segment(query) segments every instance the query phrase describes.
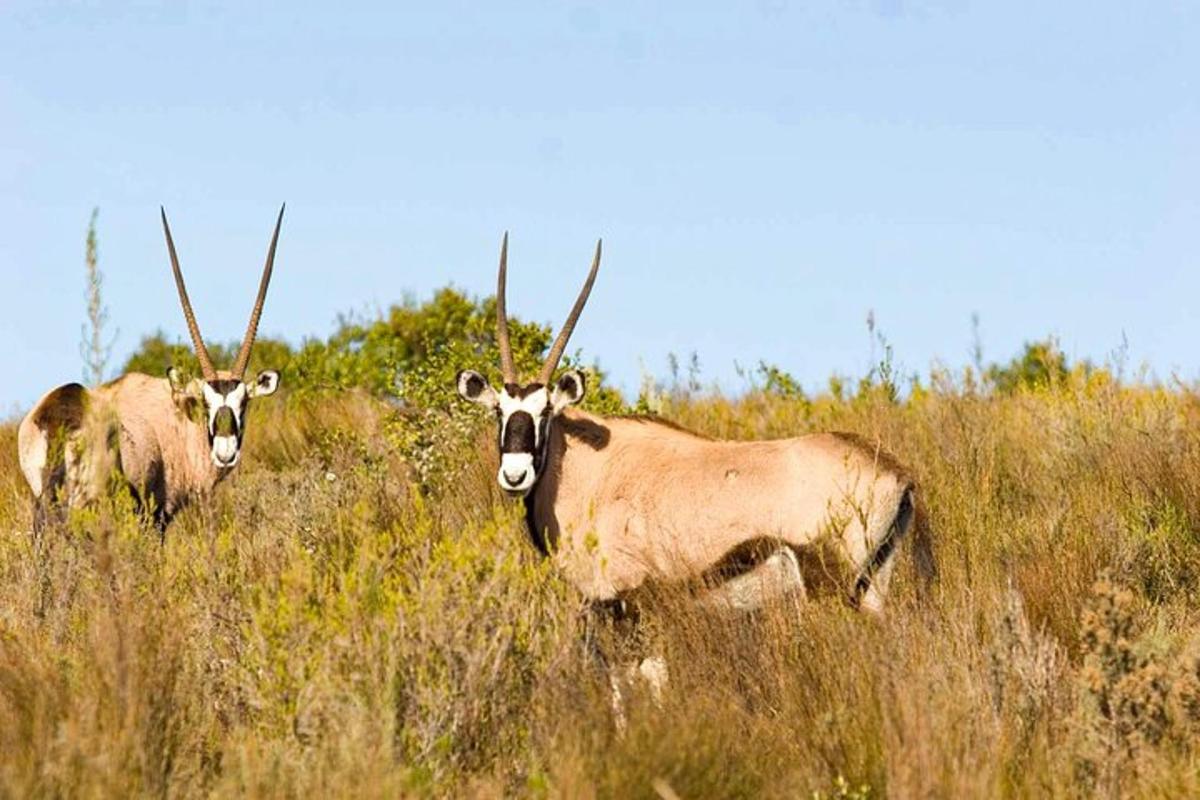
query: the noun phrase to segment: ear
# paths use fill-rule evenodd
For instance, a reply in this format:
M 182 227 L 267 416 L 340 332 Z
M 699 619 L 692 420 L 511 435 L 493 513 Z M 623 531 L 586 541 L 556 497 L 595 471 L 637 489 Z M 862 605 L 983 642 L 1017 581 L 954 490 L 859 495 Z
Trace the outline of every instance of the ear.
M 494 409 L 498 403 L 497 395 L 488 382 L 481 374 L 472 370 L 463 370 L 458 373 L 457 380 L 457 390 L 462 398 L 490 409 Z
M 173 395 L 176 400 L 181 400 L 188 397 L 198 397 L 200 393 L 197 388 L 195 381 L 185 381 L 179 370 L 176 367 L 172 366 L 166 370 L 166 376 L 170 385 Z
M 278 372 L 274 370 L 265 370 L 258 373 L 253 384 L 248 387 L 248 396 L 255 398 L 268 396 L 276 392 L 280 380 L 280 376 Z
M 583 399 L 586 389 L 585 375 L 577 370 L 570 370 L 562 375 L 555 384 L 551 392 L 551 403 L 554 414 L 558 414 L 569 406 L 577 404 Z

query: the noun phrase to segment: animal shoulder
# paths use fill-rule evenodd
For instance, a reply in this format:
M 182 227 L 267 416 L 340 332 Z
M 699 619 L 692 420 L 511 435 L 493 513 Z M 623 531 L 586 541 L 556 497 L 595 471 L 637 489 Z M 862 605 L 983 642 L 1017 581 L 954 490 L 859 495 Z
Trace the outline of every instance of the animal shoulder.
M 663 436 L 670 437 L 678 436 L 698 441 L 716 441 L 709 437 L 690 430 L 672 421 L 652 415 L 638 414 L 595 416 L 584 414 L 564 414 L 560 419 L 563 432 L 568 436 L 596 450 L 604 449 L 608 444 L 614 431 L 628 435 L 640 435 L 654 438 Z
M 629 422 L 649 428 L 656 433 L 663 432 L 669 432 L 707 441 L 717 441 L 712 437 L 697 432 L 671 420 L 652 414 L 630 414 L 626 415 L 617 415 L 606 419 Z

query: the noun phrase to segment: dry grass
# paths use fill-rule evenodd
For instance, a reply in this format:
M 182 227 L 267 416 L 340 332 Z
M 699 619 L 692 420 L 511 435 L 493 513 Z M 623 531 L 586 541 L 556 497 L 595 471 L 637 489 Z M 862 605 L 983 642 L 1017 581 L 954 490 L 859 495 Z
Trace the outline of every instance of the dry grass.
M 1200 797 L 1200 407 L 1190 392 L 1116 387 L 1101 374 L 1056 389 L 989 398 L 947 382 L 898 405 L 879 398 L 798 402 L 757 394 L 735 401 L 704 397 L 669 402 L 668 416 L 708 434 L 743 438 L 791 435 L 814 429 L 848 429 L 880 442 L 912 465 L 921 479 L 934 527 L 942 577 L 929 598 L 918 598 L 909 559 L 896 581 L 887 618 L 868 620 L 829 595 L 737 620 L 713 619 L 670 601 L 646 622 L 646 644 L 668 656 L 673 679 L 661 710 L 635 694 L 627 736 L 614 736 L 605 688 L 580 653 L 579 601 L 526 544 L 519 509 L 495 496 L 487 468 L 467 461 L 442 490 L 410 485 L 412 472 L 395 453 L 393 412 L 362 396 L 266 403 L 251 422 L 247 462 L 207 505 L 182 514 L 162 546 L 120 503 L 79 516 L 34 558 L 25 490 L 16 467 L 14 426 L 0 427 L 0 796 L 307 796 L 798 797 Z

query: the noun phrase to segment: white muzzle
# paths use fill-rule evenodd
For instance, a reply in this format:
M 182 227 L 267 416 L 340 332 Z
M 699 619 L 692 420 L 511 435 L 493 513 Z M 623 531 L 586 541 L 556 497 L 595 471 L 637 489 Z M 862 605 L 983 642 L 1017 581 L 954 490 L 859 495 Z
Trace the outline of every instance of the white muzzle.
M 498 473 L 498 482 L 502 489 L 513 494 L 523 494 L 531 489 L 536 477 L 533 465 L 533 455 L 524 453 L 507 453 L 501 455 L 501 464 Z
M 239 450 L 236 436 L 217 436 L 213 438 L 211 452 L 214 463 L 218 468 L 230 468 L 237 464 L 239 456 Z

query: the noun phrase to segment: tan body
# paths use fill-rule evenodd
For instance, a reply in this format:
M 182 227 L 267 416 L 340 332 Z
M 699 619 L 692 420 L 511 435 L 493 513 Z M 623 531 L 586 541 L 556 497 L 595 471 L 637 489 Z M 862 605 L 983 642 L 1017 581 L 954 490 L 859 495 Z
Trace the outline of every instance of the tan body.
M 164 523 L 196 496 L 209 492 L 230 470 L 215 467 L 204 426 L 186 415 L 174 396 L 169 380 L 132 372 L 108 384 L 89 390 L 72 383 L 45 394 L 20 424 L 18 432 L 19 461 L 23 472 L 41 509 L 58 500 L 73 508 L 88 504 L 104 494 L 114 477 L 128 485 L 142 504 Z
M 35 500 L 34 531 L 41 530 L 51 509 L 83 507 L 120 486 L 131 489 L 142 511 L 151 514 L 160 530 L 190 501 L 207 493 L 238 464 L 243 439 L 246 409 L 251 398 L 272 395 L 280 384 L 277 370 L 263 370 L 249 383 L 244 381 L 272 272 L 283 212 L 280 208 L 249 322 L 231 370 L 217 370 L 203 340 L 188 295 L 164 208 L 159 210 L 176 287 L 202 377 L 187 382 L 176 367 L 167 368 L 165 379 L 132 372 L 92 390 L 72 382 L 46 393 L 22 421 L 18 431 L 18 458 Z
M 550 428 L 545 472 L 527 500 L 531 525 L 570 581 L 590 600 L 612 599 L 642 587 L 648 581 L 682 583 L 699 578 L 751 543 L 776 543 L 800 550 L 826 536 L 854 578 L 871 573 L 861 601 L 866 609 L 879 610 L 894 561 L 894 550 L 916 513 L 902 514 L 905 495 L 913 512 L 913 483 L 893 459 L 872 449 L 858 438 L 837 434 L 817 434 L 785 440 L 740 442 L 714 441 L 653 421 L 631 418 L 600 418 L 572 410 L 560 415 Z M 887 537 L 896 536 L 880 563 L 872 563 Z
M 879 613 L 902 540 L 914 530 L 918 568 L 932 579 L 934 567 L 913 480 L 896 460 L 852 434 L 819 434 L 778 441 L 734 442 L 710 440 L 654 419 L 594 416 L 571 409 L 584 399 L 587 377 L 575 368 L 553 377 L 597 276 L 603 246 L 597 244 L 589 274 L 535 381 L 521 384 L 508 333 L 506 290 L 508 233 L 501 243 L 496 302 L 501 383 L 496 387 L 480 372 L 465 368 L 456 375 L 456 389 L 463 399 L 487 409 L 497 419 L 498 486 L 509 495 L 523 497 L 532 541 L 591 603 L 589 621 L 608 611 L 622 614 L 638 591 L 653 583 L 698 587 L 695 599 L 705 609 L 750 610 L 781 596 L 807 594 L 801 560 L 812 563 L 811 554 L 855 606 Z M 668 676 L 665 660 L 647 659 L 627 670 L 611 670 L 593 634 L 584 637 L 596 664 L 609 674 L 617 729 L 623 728 L 622 674 L 644 676 L 657 696 Z M 819 557 L 831 549 L 834 564 Z

